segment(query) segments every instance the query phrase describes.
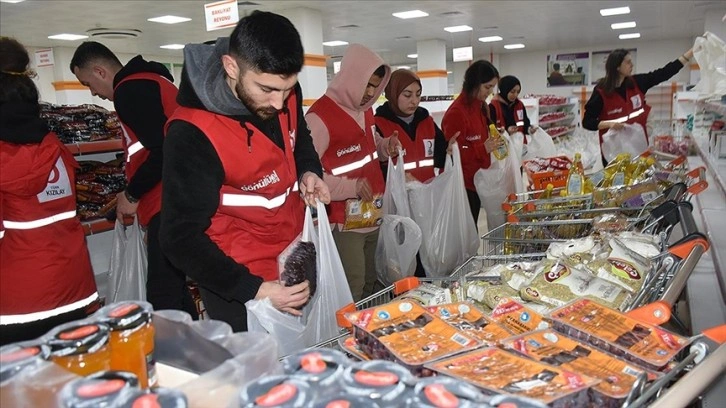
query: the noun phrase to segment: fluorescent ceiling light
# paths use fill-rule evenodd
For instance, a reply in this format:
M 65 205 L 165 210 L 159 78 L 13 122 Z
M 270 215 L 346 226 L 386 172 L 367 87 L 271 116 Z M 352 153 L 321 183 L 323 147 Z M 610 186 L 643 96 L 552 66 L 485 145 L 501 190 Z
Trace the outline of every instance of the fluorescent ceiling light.
M 5 3 L 19 3 L 24 1 L 26 0 L 0 0 L 0 2 Z
M 611 24 L 611 29 L 616 30 L 622 29 L 635 28 L 636 26 L 636 22 L 624 22 L 622 23 L 615 23 Z
M 451 33 L 460 32 L 471 31 L 474 29 L 473 28 L 467 25 L 458 25 L 460 26 L 455 26 L 445 27 L 444 30 Z
M 192 20 L 190 18 L 168 15 L 164 15 L 166 16 L 162 16 L 153 18 L 150 18 L 146 21 L 168 24 L 175 24 L 190 21 Z
M 626 6 L 627 7 L 621 7 L 605 9 L 601 9 L 600 12 L 601 16 L 611 16 L 616 15 L 629 14 L 630 12 L 630 8 Z
M 520 43 L 516 43 L 518 44 L 510 44 L 504 45 L 504 48 L 507 49 L 518 49 L 525 48 L 525 45 Z
M 481 42 L 491 42 L 502 41 L 503 39 L 502 37 L 498 36 L 488 36 L 486 37 L 482 37 L 478 39 Z
M 396 70 L 401 69 L 409 69 L 412 67 L 408 66 L 402 65 L 404 66 L 398 66 L 397 65 Z
M 414 58 L 412 59 L 418 58 L 418 54 L 408 54 L 407 57 L 410 58 Z
M 72 41 L 76 40 L 85 39 L 89 37 L 87 35 L 83 35 L 71 34 L 64 33 L 62 34 L 52 35 L 47 37 L 48 39 L 61 40 L 65 40 Z
M 337 40 L 333 40 L 335 41 L 331 41 L 323 42 L 324 47 L 325 46 L 330 46 L 332 47 L 337 46 L 348 45 L 348 42 Z
M 183 44 L 166 44 L 168 45 L 163 45 L 159 47 L 165 49 L 176 50 L 182 49 L 186 46 Z
M 635 39 L 640 38 L 640 33 L 630 33 L 628 34 L 623 34 L 619 35 L 619 39 Z
M 392 13 L 393 16 L 402 19 L 408 19 L 424 17 L 428 16 L 429 14 L 420 10 L 409 10 L 411 11 L 406 11 L 402 12 Z

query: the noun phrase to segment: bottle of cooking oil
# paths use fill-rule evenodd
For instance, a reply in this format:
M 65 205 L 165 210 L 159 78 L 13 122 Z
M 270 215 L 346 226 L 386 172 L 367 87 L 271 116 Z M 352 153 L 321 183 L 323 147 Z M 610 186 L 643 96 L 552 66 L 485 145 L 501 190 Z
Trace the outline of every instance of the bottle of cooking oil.
M 607 187 L 614 187 L 626 185 L 629 181 L 628 173 L 628 167 L 629 161 L 623 160 L 618 163 L 615 169 L 611 174 L 609 178 L 606 180 L 604 185 Z
M 646 158 L 642 157 L 639 158 L 635 167 L 631 173 L 630 181 L 629 185 L 635 184 L 636 182 L 641 181 L 644 177 L 647 170 L 651 168 L 655 164 L 655 160 L 651 157 Z
M 584 194 L 585 180 L 584 172 L 583 167 L 581 161 L 581 153 L 575 153 L 574 160 L 569 169 L 567 179 L 567 186 L 566 188 L 568 197 L 569 196 L 581 195 Z
M 493 154 L 497 160 L 501 160 L 505 159 L 508 155 L 508 147 L 505 139 L 502 138 L 499 132 L 494 124 L 489 124 L 489 136 L 494 139 L 501 139 L 501 142 L 497 149 L 494 150 Z
M 549 183 L 546 186 L 545 190 L 542 192 L 539 198 L 542 199 L 547 199 L 552 198 L 554 188 L 553 184 Z

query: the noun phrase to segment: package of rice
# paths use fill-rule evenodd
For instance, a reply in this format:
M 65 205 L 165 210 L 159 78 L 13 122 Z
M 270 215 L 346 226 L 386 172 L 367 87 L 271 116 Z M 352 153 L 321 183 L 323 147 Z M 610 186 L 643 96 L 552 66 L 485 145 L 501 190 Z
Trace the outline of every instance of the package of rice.
M 485 305 L 492 310 L 498 305 L 502 298 L 513 298 L 520 301 L 518 292 L 507 285 L 494 283 L 486 281 L 474 281 L 468 283 L 466 293 L 467 297 Z

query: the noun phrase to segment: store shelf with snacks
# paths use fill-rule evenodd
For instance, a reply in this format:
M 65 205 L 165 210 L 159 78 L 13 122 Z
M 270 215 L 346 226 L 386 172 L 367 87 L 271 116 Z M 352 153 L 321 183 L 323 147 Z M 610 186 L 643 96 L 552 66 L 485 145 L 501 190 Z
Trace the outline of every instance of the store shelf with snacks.
M 544 105 L 540 104 L 539 107 L 540 113 L 545 113 L 558 111 L 562 110 L 563 111 L 569 111 L 576 106 L 576 102 L 569 102 L 565 103 L 561 103 L 548 105 Z
M 570 112 L 565 114 L 564 116 L 557 116 L 551 119 L 547 116 L 548 114 L 541 115 L 540 118 L 546 118 L 539 121 L 539 126 L 546 130 L 556 124 L 560 123 L 569 122 L 573 120 L 576 114 Z
M 547 129 L 546 131 L 553 139 L 571 134 L 575 131 L 576 127 L 577 126 L 572 126 L 552 127 Z

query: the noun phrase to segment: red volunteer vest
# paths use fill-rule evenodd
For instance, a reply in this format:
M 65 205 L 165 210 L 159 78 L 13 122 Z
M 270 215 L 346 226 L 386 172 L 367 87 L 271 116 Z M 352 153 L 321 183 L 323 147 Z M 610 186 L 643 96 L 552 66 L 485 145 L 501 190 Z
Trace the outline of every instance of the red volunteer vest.
M 127 182 L 131 180 L 138 169 L 148 158 L 149 152 L 138 139 L 133 130 L 120 120 L 124 134 L 123 143 L 126 162 L 125 170 Z M 178 90 L 171 81 L 160 75 L 152 73 L 136 73 L 128 76 L 120 81 L 116 86 L 114 91 L 122 84 L 127 81 L 136 80 L 149 80 L 159 83 L 161 98 L 165 116 L 170 118 L 179 105 L 175 102 Z M 137 210 L 140 224 L 145 226 L 150 222 L 151 218 L 159 212 L 161 208 L 161 183 L 158 184 L 140 198 Z
M 518 128 L 518 131 L 525 135 L 529 134 L 524 130 L 524 118 L 525 108 L 521 100 L 517 99 L 512 108 L 514 115 L 515 123 Z M 504 107 L 502 102 L 497 99 L 493 99 L 491 103 L 495 111 L 495 123 L 498 128 L 507 128 L 504 113 Z M 524 142 L 526 145 L 526 137 Z
M 72 155 L 53 133 L 49 133 L 40 144 L 29 144 L 23 145 L 0 142 L 0 147 L 4 154 L 34 157 L 44 156 L 55 164 L 49 174 L 43 176 L 48 182 L 37 195 L 22 196 L 7 192 L 2 193 L 2 219 L 4 234 L 0 243 L 0 324 L 17 324 L 41 320 L 79 309 L 88 305 L 98 298 L 83 229 L 76 214 L 75 169 L 79 166 Z
M 329 132 L 330 140 L 328 148 L 321 158 L 322 167 L 326 173 L 351 179 L 364 178 L 370 183 L 374 195 L 383 195 L 385 188 L 385 183 L 379 163 L 375 140 L 375 121 L 372 109 L 365 110 L 365 128 L 361 129 L 357 122 L 346 113 L 331 99 L 324 94 L 308 110 L 318 115 L 325 125 Z M 331 223 L 343 224 L 345 220 L 345 211 L 346 201 L 332 201 L 329 205 L 329 219 Z
M 603 108 L 599 116 L 599 121 L 610 121 L 615 120 L 622 123 L 637 123 L 642 125 L 646 135 L 646 140 L 648 140 L 647 128 L 646 124 L 651 107 L 645 102 L 645 96 L 641 91 L 635 82 L 631 78 L 632 87 L 626 87 L 626 98 L 624 99 L 616 92 L 612 92 L 608 94 L 599 87 L 594 88 L 599 92 L 603 102 Z M 603 142 L 603 136 L 608 130 L 603 129 L 598 131 L 601 146 Z
M 224 253 L 249 269 L 251 273 L 268 281 L 279 279 L 277 257 L 302 231 L 305 207 L 298 191 L 296 166 L 293 153 L 296 139 L 296 128 L 290 128 L 288 124 L 297 125 L 297 104 L 294 91 L 287 99 L 288 112 L 278 115 L 285 146 L 284 152 L 260 130 L 248 122 L 242 126 L 238 121 L 203 110 L 180 107 L 166 125 L 177 119 L 191 123 L 202 131 L 213 145 L 224 168 L 225 178 L 220 191 L 218 208 L 206 233 Z
M 379 116 L 375 116 L 375 120 L 376 124 L 384 135 L 391 135 L 394 131 L 398 131 L 399 135 L 399 139 L 405 152 L 404 159 L 404 169 L 415 177 L 418 181 L 425 182 L 434 176 L 434 159 L 435 124 L 431 115 L 417 125 L 413 141 L 410 136 L 399 124 Z
M 489 119 L 482 111 L 482 102 L 477 100 L 467 104 L 466 94 L 460 94 L 448 108 L 442 120 L 442 129 L 459 129 L 464 128 L 461 135 L 457 138 L 461 159 L 465 188 L 471 191 L 476 191 L 473 180 L 476 172 L 480 169 L 489 169 L 491 162 L 490 154 L 486 152 L 484 143 L 489 137 L 488 129 Z M 465 124 L 450 124 L 453 118 L 463 118 Z M 448 134 L 444 133 L 448 141 L 453 135 L 453 131 Z

